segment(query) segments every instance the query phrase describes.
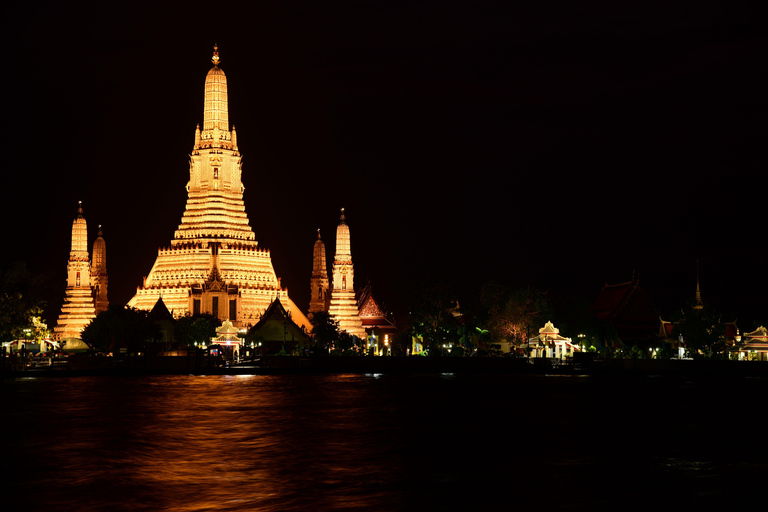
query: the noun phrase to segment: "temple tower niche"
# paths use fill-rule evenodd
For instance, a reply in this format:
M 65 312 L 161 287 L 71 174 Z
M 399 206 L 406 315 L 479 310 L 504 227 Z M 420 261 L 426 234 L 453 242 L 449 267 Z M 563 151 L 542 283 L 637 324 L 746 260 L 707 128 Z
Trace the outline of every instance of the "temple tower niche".
M 54 332 L 54 340 L 60 340 L 67 338 L 79 338 L 83 329 L 96 315 L 91 284 L 91 271 L 87 243 L 87 224 L 83 215 L 81 202 L 78 208 L 77 216 L 73 222 L 70 255 L 67 267 L 67 282 L 64 301 Z
M 330 297 L 329 288 L 329 282 L 327 270 L 325 245 L 318 230 L 317 240 L 314 245 L 313 264 L 313 268 L 311 280 L 311 296 L 309 308 L 309 313 L 310 317 L 313 313 L 328 311 Z
M 289 298 L 273 268 L 270 252 L 259 247 L 245 211 L 243 198 L 242 163 L 234 125 L 230 131 L 228 112 L 228 88 L 226 76 L 219 66 L 220 60 L 218 48 L 214 46 L 213 65 L 206 76 L 204 89 L 203 130 L 197 125 L 189 165 L 189 179 L 186 186 L 188 197 L 185 210 L 169 247 L 159 249 L 156 262 L 128 305 L 150 311 L 161 296 L 168 309 L 177 317 L 188 314 L 209 313 L 222 320 L 229 319 L 237 327 L 246 327 L 256 323 L 272 301 L 278 300 L 290 311 L 295 322 L 309 328 L 308 320 Z
M 340 221 L 337 227 L 336 248 L 333 267 L 332 288 L 329 310 L 332 319 L 338 323 L 340 329 L 360 338 L 365 338 L 365 333 L 360 316 L 354 290 L 354 269 L 352 261 L 350 243 L 350 231 L 345 221 L 344 209 L 342 207 Z
M 108 277 L 106 265 L 106 249 L 100 224 L 96 240 L 94 241 L 92 253 L 93 258 L 91 268 L 91 278 L 95 309 L 96 315 L 108 309 L 108 299 L 107 295 L 108 287 Z

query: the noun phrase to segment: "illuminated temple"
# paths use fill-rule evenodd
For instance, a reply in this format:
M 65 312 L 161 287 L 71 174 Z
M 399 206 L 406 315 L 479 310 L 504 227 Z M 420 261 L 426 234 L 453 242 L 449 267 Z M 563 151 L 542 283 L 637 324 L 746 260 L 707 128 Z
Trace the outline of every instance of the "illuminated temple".
M 344 209 L 342 207 L 340 220 L 337 227 L 336 246 L 333 268 L 332 281 L 332 287 L 328 311 L 332 319 L 337 322 L 341 330 L 359 338 L 365 338 L 366 334 L 360 316 L 354 289 L 354 267 L 352 261 L 350 243 L 350 230 L 345 221 Z
M 320 235 L 320 231 L 318 228 L 318 236 L 314 245 L 313 258 L 313 269 L 311 279 L 311 296 L 308 313 L 311 315 L 318 312 L 327 312 L 330 298 L 329 285 L 326 262 L 326 252 L 325 245 Z
M 306 317 L 293 303 L 275 273 L 269 251 L 259 247 L 245 211 L 243 192 L 241 155 L 238 149 L 235 127 L 230 130 L 228 116 L 227 79 L 219 65 L 218 49 L 214 47 L 213 64 L 205 80 L 203 128 L 197 127 L 190 159 L 189 180 L 186 186 L 188 197 L 185 210 L 169 247 L 159 249 L 156 261 L 128 306 L 150 311 L 160 297 L 176 318 L 189 314 L 207 313 L 223 320 L 228 319 L 237 327 L 253 326 L 273 301 L 279 300 L 298 325 L 309 327 Z
M 67 267 L 67 283 L 64 300 L 53 336 L 55 340 L 59 341 L 64 339 L 79 338 L 83 329 L 99 313 L 106 310 L 108 306 L 107 291 L 106 249 L 100 226 L 98 236 L 93 245 L 93 262 L 91 263 L 87 246 L 87 224 L 83 214 L 82 205 L 79 205 L 77 214 L 72 227 L 71 249 Z

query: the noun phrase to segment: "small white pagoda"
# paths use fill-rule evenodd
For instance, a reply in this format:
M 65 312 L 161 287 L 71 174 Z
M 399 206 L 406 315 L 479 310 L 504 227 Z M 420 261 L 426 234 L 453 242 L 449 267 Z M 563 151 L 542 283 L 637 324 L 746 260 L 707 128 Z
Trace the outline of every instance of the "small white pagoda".
M 531 350 L 530 357 L 536 357 L 559 358 L 572 357 L 574 352 L 581 351 L 578 345 L 573 344 L 572 339 L 560 336 L 559 329 L 555 327 L 551 321 L 548 321 L 543 328 L 539 328 L 539 335 L 528 340 L 528 346 Z
M 236 359 L 239 355 L 240 348 L 244 343 L 244 339 L 239 337 L 240 332 L 228 318 L 227 320 L 223 321 L 222 325 L 216 328 L 217 337 L 211 337 L 211 345 L 219 345 L 224 349 L 226 353 L 231 351 L 233 355 Z

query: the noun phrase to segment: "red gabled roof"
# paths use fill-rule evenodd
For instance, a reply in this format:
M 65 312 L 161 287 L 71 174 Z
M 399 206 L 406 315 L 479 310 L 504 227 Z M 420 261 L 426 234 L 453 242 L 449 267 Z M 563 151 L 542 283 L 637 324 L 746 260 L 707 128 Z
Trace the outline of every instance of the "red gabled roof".
M 597 317 L 605 320 L 610 321 L 621 315 L 624 320 L 636 320 L 645 322 L 650 319 L 655 323 L 658 317 L 658 312 L 640 285 L 637 277 L 630 281 L 613 285 L 605 284 L 600 294 L 591 308 Z
M 639 284 L 637 277 L 633 277 L 632 281 L 613 285 L 605 284 L 600 294 L 591 309 L 597 317 L 614 326 L 622 339 L 643 337 L 643 333 L 659 335 L 659 312 Z
M 290 316 L 278 298 L 272 301 L 259 320 L 251 329 L 257 331 L 268 321 L 274 320 L 281 321 L 289 321 L 298 327 L 291 319 Z
M 369 284 L 363 291 L 360 296 L 359 316 L 362 322 L 363 327 L 367 329 L 378 328 L 384 331 L 395 333 L 397 329 L 392 322 L 387 319 L 374 299 Z
M 384 317 L 383 313 L 373 298 L 373 296 L 369 294 L 365 299 L 359 309 L 359 315 L 361 318 L 372 317 Z
M 672 334 L 672 330 L 674 329 L 674 324 L 668 321 L 664 321 L 664 320 L 660 318 L 661 325 L 660 328 L 659 336 L 663 338 L 671 338 Z
M 595 315 L 604 320 L 609 320 L 621 307 L 631 293 L 634 282 L 630 281 L 625 283 L 610 285 L 606 283 L 603 287 L 600 294 L 591 308 Z

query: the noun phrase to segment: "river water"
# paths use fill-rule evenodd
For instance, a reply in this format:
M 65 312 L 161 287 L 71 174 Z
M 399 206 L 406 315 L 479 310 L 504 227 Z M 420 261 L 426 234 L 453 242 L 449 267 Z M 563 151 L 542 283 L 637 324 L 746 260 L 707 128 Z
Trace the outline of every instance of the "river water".
M 308 376 L 209 376 L 53 377 L 7 379 L 2 382 L 2 510 L 108 511 L 477 510 L 612 510 L 629 506 L 707 510 L 735 509 L 765 495 L 768 473 L 764 412 L 768 382 L 759 379 L 609 378 L 496 375 L 348 375 Z

